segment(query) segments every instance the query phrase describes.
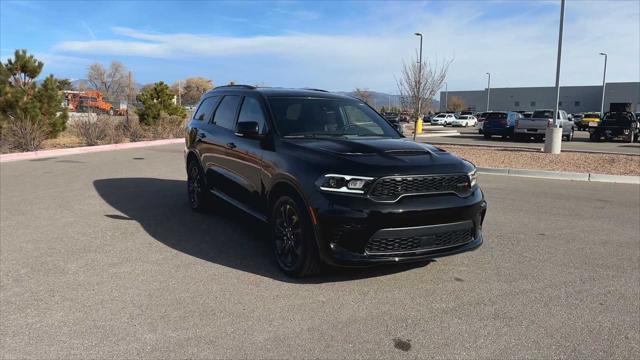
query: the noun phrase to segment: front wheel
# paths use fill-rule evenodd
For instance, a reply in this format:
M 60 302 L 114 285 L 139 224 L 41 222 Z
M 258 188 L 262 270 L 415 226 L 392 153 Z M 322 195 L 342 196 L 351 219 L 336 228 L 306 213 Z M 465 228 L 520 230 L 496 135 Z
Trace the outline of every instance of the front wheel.
M 287 195 L 283 195 L 275 203 L 272 209 L 271 223 L 272 231 L 272 245 L 276 260 L 281 270 L 287 275 L 293 277 L 302 277 L 311 275 L 319 272 L 321 264 L 315 239 L 315 236 L 308 213 L 305 211 L 306 207 L 299 201 Z
M 491 135 L 486 133 L 483 134 L 484 139 L 491 139 Z

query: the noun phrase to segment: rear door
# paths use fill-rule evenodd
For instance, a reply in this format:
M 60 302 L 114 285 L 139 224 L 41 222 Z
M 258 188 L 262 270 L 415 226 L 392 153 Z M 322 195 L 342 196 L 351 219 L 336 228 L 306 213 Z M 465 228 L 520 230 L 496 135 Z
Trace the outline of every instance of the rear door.
M 242 97 L 239 95 L 225 95 L 219 102 L 212 119 L 210 126 L 211 137 L 207 137 L 207 150 L 203 155 L 204 162 L 206 163 L 206 172 L 207 180 L 213 190 L 220 194 L 236 199 L 239 195 L 237 190 L 242 180 L 233 170 L 231 153 L 235 136 L 233 132 L 240 102 Z
M 188 148 L 195 150 L 199 157 L 203 169 L 207 170 L 206 158 L 207 158 L 206 154 L 210 151 L 210 143 L 213 139 L 213 135 L 211 131 L 212 126 L 210 123 L 214 111 L 220 99 L 220 96 L 213 96 L 202 99 L 187 127 L 187 135 L 186 144 Z

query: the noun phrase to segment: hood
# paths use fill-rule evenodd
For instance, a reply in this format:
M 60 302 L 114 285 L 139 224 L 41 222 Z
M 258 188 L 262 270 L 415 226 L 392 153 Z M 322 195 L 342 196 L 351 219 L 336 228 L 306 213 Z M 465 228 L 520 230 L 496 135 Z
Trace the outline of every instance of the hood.
M 305 153 L 313 153 L 326 160 L 325 164 L 334 164 L 339 168 L 330 170 L 349 173 L 356 171 L 360 175 L 381 175 L 424 174 L 458 172 L 467 172 L 474 168 L 471 164 L 450 153 L 431 145 L 414 142 L 408 139 L 324 139 L 290 139 L 284 140 L 297 155 L 303 157 Z

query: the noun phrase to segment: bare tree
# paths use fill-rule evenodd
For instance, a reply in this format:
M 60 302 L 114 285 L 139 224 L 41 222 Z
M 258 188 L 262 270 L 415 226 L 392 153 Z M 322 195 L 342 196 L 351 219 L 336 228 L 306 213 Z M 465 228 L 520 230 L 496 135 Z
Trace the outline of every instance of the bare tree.
M 453 60 L 444 60 L 440 65 L 437 61 L 435 64 L 424 60 L 421 67 L 418 63 L 416 54 L 416 59 L 410 63 L 403 62 L 400 78 L 396 80 L 400 96 L 400 100 L 402 107 L 410 111 L 414 117 L 419 116 L 419 107 L 421 103 L 422 110 L 427 109 L 431 106 L 432 100 L 441 87 L 446 78 L 449 67 Z
M 353 92 L 354 96 L 357 98 L 370 105 L 372 104 L 372 95 L 368 89 L 359 88 L 355 88 Z
M 171 86 L 171 90 L 176 94 L 181 94 L 182 104 L 187 105 L 193 105 L 197 103 L 202 95 L 207 91 L 213 88 L 213 81 L 202 77 L 192 77 L 176 82 Z
M 88 69 L 87 78 L 88 81 L 94 89 L 101 91 L 106 98 L 111 101 L 126 99 L 128 84 L 128 72 L 125 66 L 120 61 L 112 61 L 108 69 L 106 69 L 102 64 L 98 63 L 91 64 Z
M 453 111 L 456 112 L 465 109 L 466 105 L 464 101 L 459 97 L 455 96 L 452 96 L 448 101 L 447 109 L 445 110 L 449 111 Z

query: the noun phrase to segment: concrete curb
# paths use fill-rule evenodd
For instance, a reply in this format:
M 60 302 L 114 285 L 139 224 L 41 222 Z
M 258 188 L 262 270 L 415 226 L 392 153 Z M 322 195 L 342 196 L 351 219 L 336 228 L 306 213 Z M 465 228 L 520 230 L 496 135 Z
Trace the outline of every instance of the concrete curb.
M 145 141 L 126 143 L 104 145 L 57 149 L 38 151 L 6 154 L 0 155 L 0 163 L 51 157 L 65 156 L 70 155 L 110 151 L 115 150 L 139 148 L 144 147 L 183 143 L 185 139 L 181 138 L 176 139 L 169 139 Z
M 478 173 L 483 174 L 501 175 L 527 177 L 547 179 L 578 181 L 605 182 L 612 183 L 635 184 L 640 184 L 640 176 L 611 175 L 601 174 L 585 173 L 567 172 L 521 169 L 499 168 L 493 168 L 477 167 Z
M 494 144 L 468 144 L 464 143 L 442 142 L 439 141 L 431 144 L 436 146 L 440 145 L 459 146 L 463 147 L 467 146 L 472 147 L 499 148 L 511 149 L 516 150 L 535 150 L 542 151 L 542 147 L 526 146 L 527 145 L 519 146 L 512 145 Z M 588 153 L 595 154 L 608 154 L 619 155 L 640 156 L 640 153 L 633 153 L 610 151 L 589 150 L 581 149 L 564 149 L 563 147 L 562 152 Z

